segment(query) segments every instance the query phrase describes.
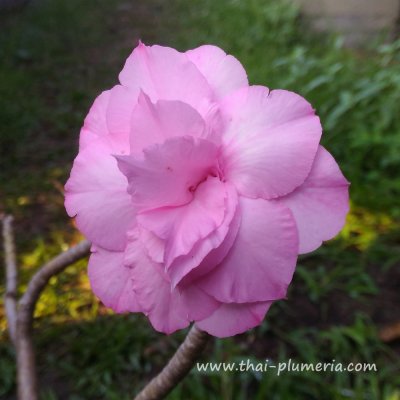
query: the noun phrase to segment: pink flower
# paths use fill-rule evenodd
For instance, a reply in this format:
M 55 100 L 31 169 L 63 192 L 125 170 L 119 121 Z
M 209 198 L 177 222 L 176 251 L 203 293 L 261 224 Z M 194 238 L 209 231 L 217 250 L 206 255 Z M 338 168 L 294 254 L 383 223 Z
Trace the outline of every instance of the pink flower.
M 169 333 L 187 326 L 194 320 L 199 328 L 219 337 L 232 336 L 260 324 L 271 304 L 285 296 L 294 271 L 298 254 L 312 251 L 341 231 L 348 209 L 348 183 L 331 155 L 319 143 L 322 131 L 321 124 L 310 104 L 297 94 L 283 90 L 270 91 L 265 87 L 248 85 L 246 73 L 238 60 L 214 46 L 207 45 L 182 53 L 168 47 L 146 46 L 140 43 L 129 57 L 119 77 L 120 83 L 97 97 L 81 129 L 79 152 L 66 185 L 65 205 L 70 217 L 76 216 L 77 225 L 93 244 L 89 265 L 89 277 L 93 291 L 105 305 L 118 312 L 144 312 L 156 330 Z

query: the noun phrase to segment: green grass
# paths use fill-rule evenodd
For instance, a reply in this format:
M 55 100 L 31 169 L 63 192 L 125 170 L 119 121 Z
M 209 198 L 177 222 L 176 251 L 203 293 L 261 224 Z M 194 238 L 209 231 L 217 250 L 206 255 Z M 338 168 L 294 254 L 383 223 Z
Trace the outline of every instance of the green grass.
M 76 151 L 79 128 L 91 102 L 98 93 L 114 84 L 125 58 L 139 37 L 148 42 L 167 43 L 183 50 L 204 43 L 214 43 L 235 55 L 245 66 L 251 83 L 294 90 L 307 98 L 317 110 L 324 127 L 324 145 L 333 153 L 351 183 L 352 210 L 345 228 L 339 237 L 309 256 L 301 258 L 287 300 L 274 304 L 261 327 L 237 338 L 215 341 L 203 356 L 203 361 L 230 362 L 250 358 L 256 362 L 286 362 L 289 358 L 297 362 L 375 362 L 379 371 L 367 373 L 285 373 L 278 377 L 273 373 L 200 373 L 195 371 L 170 395 L 171 399 L 349 399 L 400 400 L 400 369 L 397 344 L 385 344 L 378 338 L 381 326 L 396 322 L 395 311 L 400 305 L 398 290 L 400 255 L 399 203 L 400 185 L 400 42 L 355 52 L 342 47 L 340 38 L 309 33 L 297 9 L 287 1 L 267 0 L 191 0 L 173 0 L 164 7 L 156 0 L 135 3 L 113 0 L 61 0 L 56 2 L 41 0 L 18 12 L 0 15 L 0 111 L 1 137 L 0 174 L 3 208 L 15 214 L 22 292 L 29 277 L 40 264 L 79 239 L 63 208 L 62 187 Z M 86 262 L 82 261 L 52 280 L 39 302 L 36 313 L 35 334 L 43 399 L 128 399 L 161 367 L 183 338 L 184 331 L 167 337 L 154 332 L 145 318 L 135 315 L 117 316 L 104 309 L 91 294 L 85 272 Z M 5 321 L 0 307 L 0 395 L 9 398 L 15 390 L 14 353 L 5 335 Z

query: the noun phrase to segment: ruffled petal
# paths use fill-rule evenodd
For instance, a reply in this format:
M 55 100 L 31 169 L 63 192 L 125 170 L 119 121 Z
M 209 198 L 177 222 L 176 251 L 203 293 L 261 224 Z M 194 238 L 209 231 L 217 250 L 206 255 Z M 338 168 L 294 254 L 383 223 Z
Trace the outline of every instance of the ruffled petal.
M 142 310 L 149 318 L 154 328 L 159 331 L 169 334 L 179 329 L 184 328 L 189 325 L 190 321 L 197 318 L 203 318 L 211 314 L 219 305 L 217 301 L 199 289 L 194 287 L 189 287 L 182 290 L 172 290 L 170 282 L 163 269 L 162 264 L 158 264 L 150 260 L 147 256 L 143 245 L 140 240 L 135 240 L 128 244 L 125 257 L 125 263 L 132 266 L 133 272 L 133 287 L 139 304 Z
M 212 314 L 209 317 L 197 322 L 196 325 L 202 330 L 212 335 L 220 338 L 233 336 L 244 332 L 261 324 L 262 321 L 272 302 L 258 302 L 260 303 L 227 304 L 223 304 Z
M 126 177 L 119 171 L 116 160 L 111 154 L 125 154 L 129 152 L 128 138 L 108 135 L 100 137 L 82 150 L 75 159 L 69 179 L 65 186 L 65 207 L 70 217 L 76 216 L 76 225 L 86 237 L 95 244 L 111 251 L 122 251 L 126 244 L 126 231 L 134 224 L 135 212 L 130 196 L 127 192 L 128 183 Z
M 104 91 L 96 98 L 93 104 L 90 109 L 88 114 L 85 119 L 84 124 L 81 130 L 79 144 L 80 149 L 84 148 L 99 136 L 107 135 L 109 133 L 106 121 L 106 111 L 108 106 L 110 95 L 110 91 Z
M 222 224 L 225 213 L 225 200 L 226 196 L 225 185 L 217 178 L 208 178 L 205 182 L 201 183 L 197 188 L 194 194 L 193 200 L 189 203 L 180 207 L 165 207 L 138 214 L 137 219 L 138 223 L 144 228 L 152 232 L 160 238 L 165 240 L 165 252 L 164 263 L 168 269 L 175 258 L 189 253 L 197 242 L 205 238 L 218 228 Z
M 206 133 L 204 120 L 196 110 L 187 104 L 180 101 L 169 101 L 161 100 L 153 104 L 147 95 L 141 92 L 139 96 L 138 103 L 133 112 L 131 122 L 131 154 L 139 154 L 147 147 L 158 143 L 162 143 L 168 138 L 176 136 L 183 136 L 204 137 Z
M 234 243 L 241 224 L 241 218 L 240 207 L 236 207 L 235 214 L 230 224 L 228 232 L 220 246 L 215 248 L 210 251 L 197 268 L 195 268 L 182 279 L 181 284 L 186 285 L 191 283 L 195 284 L 198 279 L 204 276 L 220 264 L 229 253 L 230 250 Z
M 153 233 L 145 229 L 141 229 L 140 227 L 136 227 L 135 231 L 139 230 L 140 233 L 139 237 L 147 253 L 151 260 L 157 263 L 163 263 L 164 259 L 165 251 L 165 241 L 161 239 Z M 128 240 L 132 240 L 132 238 L 135 238 L 139 235 L 136 233 L 128 232 Z
M 201 289 L 195 285 L 189 285 L 183 288 L 177 287 L 174 291 L 175 293 L 179 293 L 180 301 L 185 305 L 187 312 L 188 319 L 191 321 L 196 321 L 201 320 L 208 317 L 219 307 L 221 303 L 216 300 L 211 296 L 207 294 Z
M 252 198 L 258 198 L 271 199 L 288 194 L 304 182 L 310 171 L 318 146 L 322 131 L 319 119 L 308 102 L 296 94 L 281 90 L 269 92 L 266 87 L 251 87 L 237 91 L 224 101 L 221 107 L 227 123 L 227 128 L 223 138 L 224 142 L 224 159 L 223 166 L 226 179 L 234 184 L 241 195 Z
M 88 274 L 92 290 L 105 306 L 112 308 L 116 312 L 120 313 L 127 312 L 139 312 L 141 309 L 138 304 L 132 285 L 132 269 L 123 264 L 124 256 L 124 252 L 112 252 L 99 248 L 94 248 L 89 260 L 88 269 Z
M 226 191 L 225 208 L 225 213 L 223 221 L 219 227 L 204 238 L 195 243 L 189 253 L 175 258 L 171 264 L 167 272 L 174 286 L 189 274 L 191 278 L 185 280 L 186 283 L 198 277 L 207 273 L 219 264 L 226 255 L 233 243 L 239 227 L 240 213 L 237 209 L 238 199 L 236 189 L 228 184 L 224 184 L 224 190 Z
M 228 55 L 220 48 L 212 45 L 204 45 L 189 51 L 185 52 L 189 58 L 196 66 L 205 77 L 218 98 L 221 98 L 237 89 L 248 85 L 247 75 L 242 65 L 235 57 Z
M 206 79 L 184 53 L 181 53 L 172 48 L 159 46 L 146 46 L 142 43 L 139 43 L 127 60 L 124 67 L 119 76 L 121 84 L 135 90 L 143 90 L 151 99 L 154 102 L 161 99 L 166 100 L 179 100 L 188 104 L 195 108 L 203 117 L 209 109 L 211 104 L 214 100 L 214 95 Z
M 240 206 L 242 217 L 240 228 L 235 241 L 230 251 L 220 264 L 208 274 L 196 281 L 198 286 L 221 302 L 228 303 L 242 303 L 275 300 L 285 297 L 288 286 L 292 278 L 296 263 L 298 250 L 298 238 L 296 225 L 290 210 L 279 204 L 267 200 L 240 198 Z
M 116 85 L 110 90 L 109 103 L 106 112 L 106 119 L 108 131 L 112 134 L 120 134 L 129 137 L 131 129 L 131 119 L 133 111 L 136 108 L 139 91 L 120 85 Z
M 126 175 L 129 183 L 128 191 L 132 196 L 133 202 L 141 209 L 149 209 L 166 206 L 177 206 L 188 203 L 193 197 L 193 188 L 206 177 L 214 168 L 219 150 L 212 142 L 202 139 L 198 139 L 188 136 L 171 138 L 163 143 L 146 148 L 143 157 L 132 156 L 117 157 L 120 170 Z
M 321 146 L 320 146 L 311 171 L 305 182 L 293 192 L 289 195 L 276 200 L 291 209 L 297 225 L 299 236 L 299 252 L 304 253 L 311 252 L 320 246 L 323 241 L 331 239 L 341 230 L 345 223 L 346 216 L 349 210 L 349 197 L 348 188 L 349 184 L 341 172 L 333 157 Z

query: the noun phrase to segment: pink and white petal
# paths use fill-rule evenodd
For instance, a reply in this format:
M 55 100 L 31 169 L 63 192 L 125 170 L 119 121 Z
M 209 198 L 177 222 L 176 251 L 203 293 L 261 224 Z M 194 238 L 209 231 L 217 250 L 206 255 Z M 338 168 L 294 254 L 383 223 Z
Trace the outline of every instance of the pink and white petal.
M 309 104 L 301 97 L 296 94 L 285 91 L 274 91 L 270 92 L 264 87 L 251 87 L 239 91 L 227 98 L 222 107 L 227 123 L 227 129 L 224 136 L 223 166 L 226 179 L 234 184 L 241 195 L 252 198 L 258 198 L 271 199 L 288 194 L 304 182 L 310 171 L 318 146 L 322 131 L 320 121 Z
M 131 312 L 137 312 L 142 311 L 138 304 L 132 285 L 132 269 L 123 264 L 124 256 L 124 252 L 111 252 L 98 247 L 93 249 L 89 260 L 88 269 L 88 275 L 92 290 L 105 306 L 112 308 L 116 313 Z
M 171 280 L 173 286 L 175 287 L 183 278 L 189 274 L 194 278 L 207 273 L 219 263 L 228 252 L 231 245 L 232 245 L 239 226 L 236 220 L 240 219 L 240 214 L 237 209 L 238 203 L 238 197 L 235 189 L 232 185 L 224 184 L 226 193 L 224 219 L 219 227 L 204 238 L 199 240 L 187 254 L 175 258 L 169 267 L 167 273 Z M 222 244 L 228 236 L 233 238 L 224 245 Z M 197 270 L 197 274 L 192 275 Z
M 131 154 L 139 154 L 147 147 L 158 143 L 162 143 L 168 138 L 176 136 L 182 136 L 205 137 L 205 124 L 203 119 L 197 111 L 189 105 L 180 101 L 170 101 L 160 100 L 153 104 L 150 99 L 145 93 L 141 92 L 138 99 L 138 103 L 133 112 L 131 122 L 131 132 L 130 136 L 131 150 Z
M 143 90 L 151 99 L 154 102 L 161 99 L 166 100 L 179 100 L 190 105 L 198 111 L 203 117 L 214 100 L 214 95 L 207 81 L 192 62 L 188 59 L 186 55 L 168 47 L 156 46 L 146 46 L 142 43 L 139 43 L 127 60 L 124 67 L 119 76 L 121 84 L 135 90 Z
M 107 135 L 99 138 L 81 151 L 75 159 L 71 172 L 70 177 L 65 186 L 65 207 L 70 217 L 76 216 L 76 224 L 84 235 L 95 244 L 111 251 L 122 251 L 126 244 L 126 233 L 135 220 L 135 211 L 130 196 L 127 192 L 128 183 L 126 177 L 119 171 L 116 160 L 111 154 L 123 154 L 129 151 L 128 139 L 123 137 Z
M 217 178 L 209 178 L 199 185 L 196 190 L 192 201 L 185 205 L 178 207 L 168 207 L 160 208 L 138 214 L 137 219 L 140 226 L 152 232 L 160 238 L 165 240 L 165 253 L 164 262 L 167 270 L 176 257 L 188 254 L 199 240 L 203 239 L 209 235 L 214 231 L 222 224 L 225 213 L 225 201 L 226 195 L 224 183 Z
M 198 286 L 221 302 L 228 303 L 241 303 L 276 300 L 285 297 L 288 287 L 295 269 L 298 251 L 298 238 L 296 225 L 293 217 L 289 209 L 277 203 L 261 199 L 250 199 L 241 197 L 239 202 L 242 215 L 240 228 L 235 241 L 229 253 L 218 266 L 202 278 L 195 282 Z
M 345 223 L 346 216 L 349 210 L 349 195 L 348 190 L 349 184 L 343 175 L 334 159 L 327 150 L 320 146 L 310 173 L 305 182 L 293 192 L 289 195 L 276 200 L 291 209 L 297 225 L 299 236 L 299 252 L 302 254 L 313 251 L 319 247 L 323 241 L 331 239 L 341 230 Z
M 81 150 L 89 144 L 99 136 L 103 136 L 108 134 L 108 128 L 106 122 L 106 111 L 108 106 L 110 95 L 110 91 L 104 91 L 96 98 L 93 104 L 90 109 L 88 114 L 85 119 L 80 135 L 79 146 Z
M 188 203 L 193 197 L 192 189 L 212 172 L 216 163 L 218 149 L 213 142 L 202 139 L 198 139 L 188 136 L 168 138 L 164 143 L 145 148 L 143 156 L 132 156 L 118 157 L 118 165 L 120 169 L 127 177 L 129 184 L 128 191 L 132 196 L 133 202 L 141 209 L 149 209 L 166 206 L 177 206 Z
M 131 119 L 133 111 L 136 108 L 139 91 L 120 85 L 116 85 L 110 90 L 109 101 L 106 113 L 106 119 L 108 131 L 112 134 L 119 134 L 129 137 L 131 129 Z
M 223 303 L 213 314 L 201 321 L 196 322 L 196 325 L 202 330 L 212 335 L 220 338 L 233 336 L 247 331 L 261 324 L 268 310 L 273 302 L 267 302 L 249 303 L 237 304 L 233 303 L 229 304 Z
M 133 281 L 133 287 L 139 304 L 144 313 L 148 316 L 154 328 L 159 331 L 169 334 L 179 329 L 185 328 L 190 322 L 193 317 L 202 317 L 210 314 L 218 307 L 218 303 L 213 298 L 197 288 L 186 288 L 182 291 L 172 290 L 170 282 L 163 269 L 163 265 L 151 261 L 148 257 L 141 241 L 138 240 L 128 243 L 126 254 L 125 262 L 132 266 L 134 274 Z
M 231 55 L 227 55 L 223 50 L 216 46 L 210 45 L 204 45 L 186 52 L 188 57 L 205 77 L 219 99 L 230 93 L 242 87 L 248 86 L 247 74 L 240 62 L 236 58 Z

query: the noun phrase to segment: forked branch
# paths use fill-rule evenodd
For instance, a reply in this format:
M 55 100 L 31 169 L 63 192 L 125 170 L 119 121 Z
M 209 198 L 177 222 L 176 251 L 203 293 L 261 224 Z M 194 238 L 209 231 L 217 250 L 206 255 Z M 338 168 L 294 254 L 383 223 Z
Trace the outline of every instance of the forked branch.
M 37 380 L 34 350 L 32 340 L 32 325 L 35 307 L 38 299 L 51 277 L 61 272 L 67 267 L 87 255 L 90 251 L 91 244 L 87 241 L 83 241 L 77 245 L 58 255 L 47 263 L 36 272 L 29 282 L 27 290 L 19 301 L 17 301 L 17 268 L 15 246 L 12 225 L 13 220 L 11 216 L 2 216 L 3 230 L 3 239 L 4 243 L 6 283 L 5 304 L 10 337 L 15 346 L 17 357 L 17 366 L 18 400 L 38 400 Z
M 25 292 L 19 301 L 17 301 L 17 290 L 18 282 L 15 246 L 12 225 L 12 216 L 2 216 L 6 275 L 6 283 L 5 304 L 10 336 L 17 352 L 17 366 L 18 400 L 38 400 L 36 367 L 34 349 L 32 339 L 32 332 L 34 312 L 37 301 L 41 293 L 46 286 L 51 277 L 61 272 L 67 267 L 89 254 L 91 245 L 88 241 L 84 241 L 55 257 L 38 270 L 31 279 Z M 157 400 L 165 398 L 181 381 L 189 372 L 206 345 L 210 336 L 193 325 L 184 341 L 168 363 L 160 373 L 146 385 L 144 389 L 136 396 L 134 400 Z

